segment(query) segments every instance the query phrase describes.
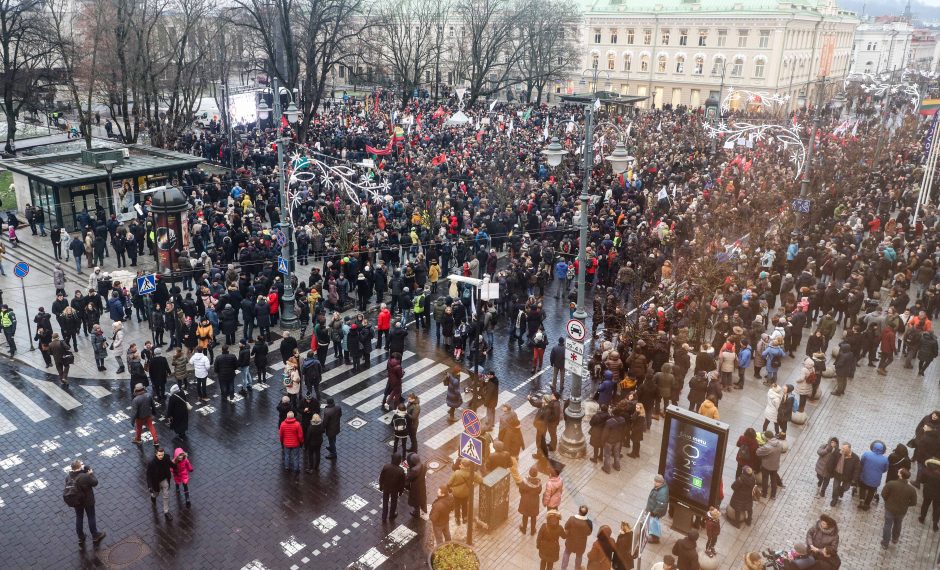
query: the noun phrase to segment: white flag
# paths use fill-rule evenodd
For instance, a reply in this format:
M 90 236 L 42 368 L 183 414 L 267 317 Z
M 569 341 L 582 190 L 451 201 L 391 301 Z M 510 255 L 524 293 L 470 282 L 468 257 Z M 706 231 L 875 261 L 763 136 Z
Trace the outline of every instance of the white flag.
M 852 130 L 852 136 L 856 136 L 857 130 L 859 123 L 859 122 L 857 119 Z
M 657 200 L 659 200 L 668 199 L 668 195 L 665 187 L 663 187 L 659 192 L 657 195 Z
M 658 132 L 662 132 L 662 118 L 660 122 L 658 125 L 657 130 Z
M 499 99 L 494 99 L 489 108 L 489 111 L 492 112 L 497 104 L 498 100 Z
M 573 117 L 571 117 L 568 124 L 566 128 L 566 133 L 570 133 L 574 131 L 575 129 L 575 123 L 573 119 Z
M 626 136 L 629 137 L 631 136 L 632 128 L 632 122 L 628 124 L 628 126 Z
M 507 137 L 511 137 L 514 127 L 514 119 L 511 119 L 509 126 L 507 130 Z
M 594 105 L 594 110 L 596 111 L 600 109 L 601 104 L 599 98 L 595 100 Z
M 549 121 L 546 117 L 545 125 L 543 133 L 543 140 L 547 140 L 549 137 Z

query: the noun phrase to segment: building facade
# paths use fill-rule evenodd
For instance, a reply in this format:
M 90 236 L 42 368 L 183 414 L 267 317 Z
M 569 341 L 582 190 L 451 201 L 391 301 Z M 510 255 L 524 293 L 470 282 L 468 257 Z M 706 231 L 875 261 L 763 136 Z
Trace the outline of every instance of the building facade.
M 685 105 L 699 108 L 710 95 L 728 94 L 732 88 L 790 97 L 787 107 L 794 108 L 798 94 L 815 97 L 821 74 L 830 77 L 826 90 L 832 93 L 848 72 L 851 61 L 854 32 L 859 22 L 854 14 L 840 9 L 833 0 L 808 0 L 801 2 L 779 2 L 775 0 L 715 0 L 704 2 L 692 0 L 582 0 L 584 45 L 583 66 L 586 70 L 596 64 L 600 70 L 597 88 L 649 98 L 639 106 Z M 560 93 L 586 90 L 578 69 L 569 81 L 556 83 L 554 91 Z

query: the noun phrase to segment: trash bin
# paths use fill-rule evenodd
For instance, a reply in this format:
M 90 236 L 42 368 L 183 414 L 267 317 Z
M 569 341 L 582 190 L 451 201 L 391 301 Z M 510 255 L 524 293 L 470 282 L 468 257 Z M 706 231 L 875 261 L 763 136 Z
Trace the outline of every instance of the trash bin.
M 493 528 L 507 519 L 509 510 L 510 473 L 506 468 L 497 468 L 485 476 L 482 483 L 479 487 L 479 502 L 478 519 L 489 528 Z

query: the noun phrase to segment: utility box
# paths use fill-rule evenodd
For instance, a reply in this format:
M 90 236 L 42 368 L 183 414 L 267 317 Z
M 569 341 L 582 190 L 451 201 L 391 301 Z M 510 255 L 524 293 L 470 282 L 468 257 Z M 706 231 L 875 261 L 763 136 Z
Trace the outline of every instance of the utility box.
M 497 468 L 485 476 L 482 483 L 479 487 L 479 502 L 478 517 L 480 521 L 490 529 L 494 528 L 508 518 L 509 504 L 510 474 L 506 468 Z

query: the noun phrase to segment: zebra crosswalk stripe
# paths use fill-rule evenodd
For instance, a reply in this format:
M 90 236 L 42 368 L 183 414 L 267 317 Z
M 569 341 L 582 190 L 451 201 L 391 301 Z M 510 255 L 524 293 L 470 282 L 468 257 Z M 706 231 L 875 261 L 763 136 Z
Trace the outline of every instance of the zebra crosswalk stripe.
M 12 403 L 17 408 L 34 422 L 38 422 L 46 419 L 51 416 L 26 396 L 6 379 L 0 376 L 0 394 Z
M 436 382 L 428 389 L 418 395 L 419 400 L 422 404 L 422 413 L 420 417 L 419 428 L 419 432 L 430 423 L 438 419 L 447 413 L 448 407 L 446 404 L 433 409 L 429 410 L 427 404 L 445 392 L 447 388 L 443 382 Z M 378 419 L 385 424 L 390 424 L 393 411 L 389 411 Z M 465 381 L 469 376 L 467 373 L 461 371 L 460 376 L 461 382 Z
M 0 436 L 5 434 L 17 430 L 16 426 L 11 422 L 4 416 L 0 413 Z
M 463 429 L 462 422 L 457 422 L 446 427 L 424 443 L 432 449 L 438 449 L 449 441 L 458 436 Z M 514 394 L 508 391 L 504 391 L 499 394 L 499 401 L 507 402 L 511 400 Z M 422 426 L 419 424 L 419 431 Z
M 375 394 L 383 391 L 386 383 L 380 380 L 365 387 L 361 390 L 349 396 L 343 398 L 343 402 L 348 405 L 354 405 L 366 399 Z M 426 358 L 414 363 L 408 365 L 405 370 L 406 374 L 413 373 L 426 368 L 436 363 L 431 358 Z M 402 391 L 404 395 L 404 384 Z
M 80 407 L 82 404 L 65 391 L 51 382 L 34 378 L 27 375 L 21 372 L 18 372 L 19 375 L 35 387 L 44 393 L 63 408 L 67 410 L 71 410 Z
M 325 382 L 347 371 L 352 369 L 352 365 L 340 364 L 340 365 L 324 372 L 321 377 L 321 382 Z M 384 349 L 376 348 L 371 351 L 369 355 L 369 361 L 376 356 L 385 353 Z M 342 363 L 342 358 L 334 358 L 329 362 L 334 362 L 338 360 Z
M 441 374 L 450 368 L 447 364 L 438 363 L 416 375 L 404 382 L 402 386 L 402 394 L 404 395 L 413 390 L 428 380 L 434 378 L 440 378 Z M 381 405 L 382 397 L 376 397 L 359 406 L 358 410 L 362 412 L 368 412 L 377 408 Z M 438 383 L 443 387 L 443 382 Z
M 377 364 L 334 385 L 325 388 L 321 391 L 329 395 L 333 395 L 348 389 L 365 379 L 384 370 L 387 366 L 386 361 L 382 361 Z M 402 362 L 416 355 L 412 352 L 406 351 L 403 356 Z M 356 400 L 354 403 L 361 400 Z

